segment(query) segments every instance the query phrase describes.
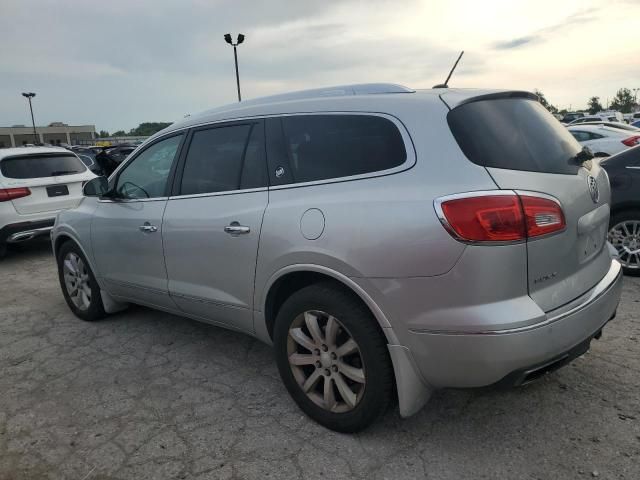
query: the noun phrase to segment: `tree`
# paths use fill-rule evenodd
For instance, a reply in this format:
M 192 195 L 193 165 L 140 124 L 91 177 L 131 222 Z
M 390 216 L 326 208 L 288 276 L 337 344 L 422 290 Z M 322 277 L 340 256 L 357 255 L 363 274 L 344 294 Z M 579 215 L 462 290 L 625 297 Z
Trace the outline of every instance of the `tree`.
M 139 126 L 133 129 L 131 129 L 128 135 L 133 136 L 148 136 L 152 135 L 165 128 L 172 124 L 170 122 L 146 122 L 139 124 Z
M 104 130 L 100 130 L 99 134 L 98 132 L 98 137 L 100 138 L 104 138 L 109 137 L 109 132 Z
M 588 104 L 588 110 L 591 115 L 593 115 L 600 111 L 605 110 L 600 102 L 600 97 L 596 96 L 594 96 L 589 99 Z
M 125 136 L 127 135 L 125 131 L 121 130 L 118 130 L 111 135 L 114 137 L 118 137 Z
M 622 113 L 630 113 L 635 103 L 634 98 L 630 89 L 626 88 L 619 89 L 610 106 L 611 109 L 619 111 Z
M 534 92 L 537 95 L 540 102 L 549 112 L 553 113 L 557 113 L 558 109 L 553 105 L 548 102 L 542 91 L 536 89 Z

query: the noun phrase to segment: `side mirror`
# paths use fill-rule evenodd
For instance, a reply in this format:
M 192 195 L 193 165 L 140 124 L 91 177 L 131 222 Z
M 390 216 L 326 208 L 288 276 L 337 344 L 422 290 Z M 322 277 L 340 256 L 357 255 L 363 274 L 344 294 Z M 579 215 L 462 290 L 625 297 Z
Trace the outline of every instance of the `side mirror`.
M 100 197 L 105 195 L 109 191 L 109 187 L 107 178 L 103 176 L 94 178 L 86 183 L 83 188 L 83 192 L 84 196 L 93 197 Z

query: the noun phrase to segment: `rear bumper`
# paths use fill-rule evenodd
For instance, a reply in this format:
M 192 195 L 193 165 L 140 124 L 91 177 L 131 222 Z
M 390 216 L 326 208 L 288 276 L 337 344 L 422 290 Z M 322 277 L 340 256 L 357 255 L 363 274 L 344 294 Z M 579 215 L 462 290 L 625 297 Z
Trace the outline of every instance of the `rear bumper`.
M 587 351 L 590 341 L 614 315 L 620 298 L 622 286 L 622 270 L 617 260 L 612 260 L 610 270 L 593 289 L 564 307 L 547 313 L 542 319 L 525 327 L 468 332 L 418 331 L 409 329 L 405 337 L 405 343 L 426 382 L 433 387 L 476 387 L 490 385 L 502 380 L 512 384 L 523 383 L 547 367 L 561 366 L 563 360 L 570 360 Z M 520 317 L 527 312 L 512 310 L 507 314 Z
M 18 243 L 24 241 L 30 240 L 37 237 L 48 235 L 52 229 L 55 222 L 54 218 L 41 220 L 21 222 L 6 225 L 0 229 L 0 245 L 4 245 L 6 243 Z

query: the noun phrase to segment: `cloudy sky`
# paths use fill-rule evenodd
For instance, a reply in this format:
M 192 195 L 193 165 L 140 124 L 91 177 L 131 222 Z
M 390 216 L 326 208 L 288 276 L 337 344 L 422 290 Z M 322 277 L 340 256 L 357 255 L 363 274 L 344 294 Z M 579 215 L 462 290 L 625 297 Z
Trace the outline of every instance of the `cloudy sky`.
M 95 124 L 98 129 L 127 130 L 145 121 L 173 121 L 186 115 L 236 100 L 232 49 L 223 41 L 223 34 L 242 32 L 248 39 L 238 48 L 243 96 L 249 98 L 292 90 L 349 83 L 392 82 L 423 89 L 442 82 L 460 49 L 466 53 L 450 85 L 462 87 L 541 89 L 551 102 L 561 107 L 584 107 L 589 96 L 599 95 L 604 103 L 621 87 L 640 87 L 640 0 L 367 0 L 273 0 L 263 1 L 223 0 L 0 0 L 0 127 L 31 122 L 21 91 L 36 91 L 34 108 L 38 125 L 60 120 L 70 124 Z

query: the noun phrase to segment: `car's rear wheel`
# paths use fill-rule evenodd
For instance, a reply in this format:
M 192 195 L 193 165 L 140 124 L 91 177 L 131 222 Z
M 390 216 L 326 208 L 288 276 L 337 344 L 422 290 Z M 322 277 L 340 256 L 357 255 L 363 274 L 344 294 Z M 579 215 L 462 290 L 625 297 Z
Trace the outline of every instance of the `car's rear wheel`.
M 386 409 L 393 393 L 393 374 L 385 339 L 371 313 L 353 294 L 331 283 L 322 283 L 303 288 L 286 300 L 277 314 L 274 332 L 274 341 L 278 367 L 285 386 L 300 408 L 315 421 L 330 429 L 342 432 L 355 432 L 364 429 L 377 419 Z
M 77 245 L 70 241 L 63 244 L 58 253 L 57 257 L 59 280 L 65 300 L 70 308 L 77 317 L 87 321 L 93 321 L 105 317 L 105 313 L 98 285 L 87 261 Z
M 640 210 L 628 210 L 614 215 L 610 223 L 609 240 L 616 249 L 625 274 L 635 276 L 640 276 Z

